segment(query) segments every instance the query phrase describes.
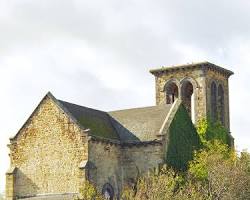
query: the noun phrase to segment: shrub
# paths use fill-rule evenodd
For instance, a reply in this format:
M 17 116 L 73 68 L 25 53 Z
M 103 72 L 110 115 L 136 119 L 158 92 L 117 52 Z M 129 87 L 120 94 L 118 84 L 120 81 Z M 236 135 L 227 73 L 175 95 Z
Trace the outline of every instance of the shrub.
M 90 183 L 87 181 L 86 180 L 80 189 L 80 191 L 78 197 L 77 196 L 76 200 L 104 200 L 104 199 L 100 193 L 98 193 L 98 192 L 94 186 Z

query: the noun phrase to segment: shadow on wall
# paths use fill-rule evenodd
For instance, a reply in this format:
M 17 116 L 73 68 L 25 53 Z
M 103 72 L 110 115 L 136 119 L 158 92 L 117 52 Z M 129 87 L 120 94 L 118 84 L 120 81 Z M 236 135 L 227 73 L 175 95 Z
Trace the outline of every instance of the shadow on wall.
M 135 135 L 126 128 L 118 121 L 111 116 L 110 117 L 111 121 L 114 127 L 119 135 L 119 136 L 122 141 L 131 142 L 140 142 L 141 140 Z
M 15 186 L 15 190 L 16 196 L 20 198 L 21 197 L 29 197 L 36 196 L 38 194 L 39 188 L 30 178 L 19 169 L 17 169 L 16 176 Z

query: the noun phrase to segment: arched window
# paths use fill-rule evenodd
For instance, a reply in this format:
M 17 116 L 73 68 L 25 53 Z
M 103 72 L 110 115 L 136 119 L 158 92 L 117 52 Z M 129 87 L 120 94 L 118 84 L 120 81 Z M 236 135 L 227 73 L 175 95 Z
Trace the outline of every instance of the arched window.
M 225 125 L 225 118 L 224 113 L 225 115 L 224 100 L 224 90 L 222 85 L 220 84 L 218 88 L 218 109 L 219 119 L 222 124 Z
M 108 183 L 107 183 L 103 186 L 102 190 L 102 194 L 106 200 L 113 200 L 114 198 L 114 190 L 112 186 Z
M 178 97 L 179 96 L 178 91 L 178 86 L 173 82 L 171 82 L 167 84 L 166 87 L 166 103 L 169 104 L 175 103 L 174 102 Z
M 187 80 L 186 80 L 182 83 L 181 88 L 181 93 L 182 101 L 186 108 L 189 114 L 192 118 L 193 123 L 194 121 L 194 88 L 191 82 Z
M 213 121 L 216 121 L 217 119 L 217 87 L 215 82 L 212 82 L 211 87 L 211 117 Z

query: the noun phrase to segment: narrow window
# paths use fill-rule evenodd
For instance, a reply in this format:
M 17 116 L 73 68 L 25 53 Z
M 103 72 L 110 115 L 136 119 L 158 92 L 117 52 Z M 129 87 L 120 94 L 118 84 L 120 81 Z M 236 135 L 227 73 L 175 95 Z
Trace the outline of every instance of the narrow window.
M 224 117 L 225 113 L 224 100 L 224 90 L 222 85 L 220 84 L 218 88 L 218 111 L 219 119 L 223 126 L 224 124 L 225 126 L 225 115 Z
M 174 83 L 172 82 L 166 85 L 166 102 L 167 104 L 171 104 L 175 102 L 174 101 L 178 98 L 178 86 Z
M 186 108 L 189 114 L 192 119 L 193 123 L 195 119 L 194 118 L 194 89 L 192 83 L 190 81 L 187 81 L 183 82 L 183 83 L 181 87 L 181 93 L 182 101 Z
M 216 82 L 212 82 L 211 87 L 211 118 L 213 122 L 214 120 L 214 123 L 217 119 L 217 87 L 215 83 Z

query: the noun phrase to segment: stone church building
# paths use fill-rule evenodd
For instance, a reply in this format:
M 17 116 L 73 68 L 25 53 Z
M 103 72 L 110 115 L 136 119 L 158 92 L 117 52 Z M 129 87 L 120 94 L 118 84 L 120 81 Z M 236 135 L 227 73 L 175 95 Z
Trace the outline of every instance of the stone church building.
M 6 175 L 6 200 L 23 199 L 73 199 L 78 193 L 83 183 L 87 180 L 96 186 L 98 190 L 111 199 L 119 199 L 124 187 L 134 184 L 138 177 L 158 168 L 164 164 L 176 167 L 183 166 L 190 158 L 195 147 L 200 142 L 194 126 L 198 120 L 208 116 L 215 120 L 219 120 L 230 132 L 229 107 L 229 90 L 228 79 L 233 72 L 208 62 L 202 62 L 150 70 L 155 78 L 156 102 L 155 106 L 106 112 L 82 106 L 56 99 L 50 92 L 41 101 L 29 118 L 14 137 L 10 139 L 9 147 L 10 151 L 10 167 Z M 180 140 L 185 141 L 180 144 Z M 186 154 L 187 158 L 182 157 Z

